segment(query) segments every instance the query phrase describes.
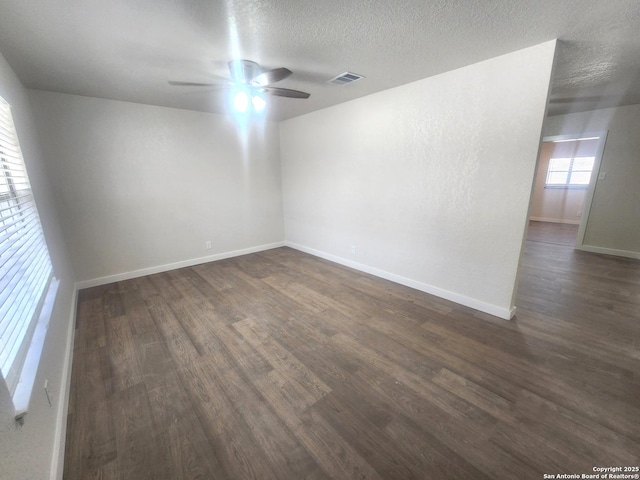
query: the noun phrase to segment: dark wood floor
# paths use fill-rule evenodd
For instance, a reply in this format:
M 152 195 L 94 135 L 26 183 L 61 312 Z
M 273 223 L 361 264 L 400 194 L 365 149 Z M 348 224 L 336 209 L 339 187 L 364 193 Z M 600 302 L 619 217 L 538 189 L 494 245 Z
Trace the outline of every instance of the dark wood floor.
M 640 262 L 573 251 L 569 246 L 528 240 L 518 298 L 518 317 L 511 323 L 287 248 L 283 248 L 80 291 L 65 461 L 65 479 L 383 479 L 542 479 L 544 473 L 592 473 L 593 466 L 631 466 L 640 464 Z
M 574 246 L 576 241 L 579 225 L 534 221 L 529 221 L 527 235 L 527 240 L 549 243 L 553 243 L 563 245 Z

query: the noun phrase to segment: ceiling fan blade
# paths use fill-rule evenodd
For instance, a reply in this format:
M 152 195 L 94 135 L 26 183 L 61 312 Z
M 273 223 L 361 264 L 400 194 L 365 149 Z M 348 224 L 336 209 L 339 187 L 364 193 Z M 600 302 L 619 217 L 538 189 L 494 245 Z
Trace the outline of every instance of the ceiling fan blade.
M 226 85 L 222 85 L 218 83 L 205 83 L 193 82 L 173 81 L 169 80 L 168 83 L 173 86 L 189 86 L 210 87 L 226 87 Z
M 550 103 L 569 103 L 590 102 L 597 101 L 602 99 L 604 97 L 598 96 L 585 96 L 587 97 L 562 98 L 550 99 Z
M 283 67 L 282 68 L 278 68 L 261 73 L 257 75 L 250 80 L 250 84 L 253 86 L 264 87 L 271 84 L 281 81 L 290 76 L 293 72 L 288 69 Z
M 310 94 L 308 93 L 296 90 L 274 87 L 265 87 L 260 90 L 263 91 L 271 95 L 284 97 L 291 98 L 306 99 L 310 97 Z

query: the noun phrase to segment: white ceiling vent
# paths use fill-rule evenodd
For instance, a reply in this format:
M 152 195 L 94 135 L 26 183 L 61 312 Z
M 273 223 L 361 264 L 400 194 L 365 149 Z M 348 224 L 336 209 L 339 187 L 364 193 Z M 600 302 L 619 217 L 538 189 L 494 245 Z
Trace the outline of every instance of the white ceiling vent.
M 345 72 L 329 80 L 328 79 L 328 83 L 339 85 L 346 85 L 352 83 L 366 77 L 361 75 L 350 72 Z

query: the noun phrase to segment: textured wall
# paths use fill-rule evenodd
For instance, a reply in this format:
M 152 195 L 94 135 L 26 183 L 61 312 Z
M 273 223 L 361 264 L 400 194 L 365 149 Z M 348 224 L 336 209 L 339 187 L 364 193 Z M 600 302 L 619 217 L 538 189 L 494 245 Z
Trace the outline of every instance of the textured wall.
M 529 203 L 555 47 L 553 41 L 280 123 L 286 240 L 292 244 L 396 276 L 418 287 L 504 317 L 509 315 Z
M 63 451 L 56 451 L 56 443 L 64 433 L 66 422 L 56 423 L 63 419 L 66 406 L 65 388 L 66 382 L 65 369 L 65 357 L 71 346 L 68 342 L 68 335 L 71 324 L 74 279 L 72 275 L 53 197 L 48 181 L 48 173 L 46 169 L 46 156 L 41 154 L 26 91 L 10 67 L 0 54 L 0 95 L 12 105 L 12 112 L 24 157 L 54 268 L 54 273 L 60 280 L 57 301 L 50 322 L 28 414 L 24 426 L 18 427 L 14 420 L 13 405 L 5 384 L 0 380 L 0 478 L 4 480 L 36 480 L 49 478 L 51 468 L 54 472 L 62 466 L 61 458 L 57 455 Z M 43 389 L 45 379 L 49 379 L 49 390 L 52 394 L 53 406 L 48 405 Z
M 233 120 L 219 115 L 37 91 L 29 91 L 39 133 L 52 169 L 51 179 L 55 187 L 55 194 L 64 214 L 62 220 L 66 238 L 73 255 L 73 265 L 78 280 L 84 281 L 282 241 L 283 229 L 278 130 L 276 124 L 255 125 L 249 128 L 249 141 L 245 141 Z M 205 250 L 206 240 L 212 241 L 212 249 Z
M 585 247 L 594 247 L 603 253 L 618 254 L 640 258 L 640 162 L 637 157 L 640 150 L 640 105 L 615 108 L 549 117 L 545 120 L 544 131 L 545 136 L 558 135 L 581 135 L 589 132 L 608 131 L 600 172 L 606 172 L 606 178 L 597 181 L 583 243 Z

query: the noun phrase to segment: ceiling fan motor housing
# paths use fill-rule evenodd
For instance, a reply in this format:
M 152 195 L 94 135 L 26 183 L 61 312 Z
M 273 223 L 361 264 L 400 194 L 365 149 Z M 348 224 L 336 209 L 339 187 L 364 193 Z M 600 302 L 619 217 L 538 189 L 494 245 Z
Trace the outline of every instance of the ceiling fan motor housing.
M 229 62 L 229 69 L 232 82 L 240 84 L 249 84 L 252 79 L 261 73 L 259 65 L 255 62 L 248 60 L 233 60 Z

